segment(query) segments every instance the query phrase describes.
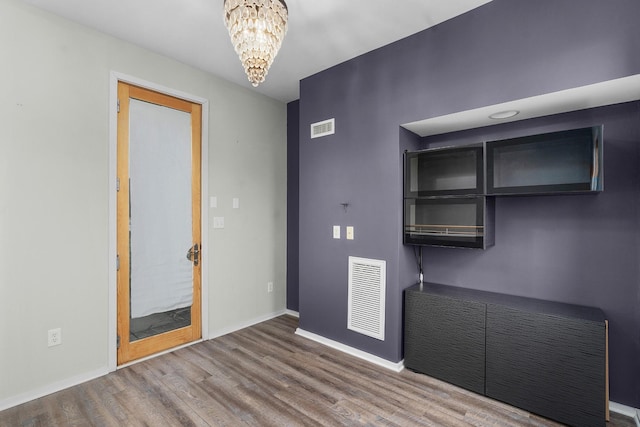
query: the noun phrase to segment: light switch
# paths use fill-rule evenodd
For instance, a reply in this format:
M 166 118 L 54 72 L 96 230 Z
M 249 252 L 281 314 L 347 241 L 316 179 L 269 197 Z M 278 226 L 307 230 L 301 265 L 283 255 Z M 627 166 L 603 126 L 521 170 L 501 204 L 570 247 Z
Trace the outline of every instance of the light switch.
M 349 240 L 354 240 L 354 227 L 352 226 L 347 226 L 346 229 L 346 239 Z
M 334 225 L 333 228 L 333 238 L 336 239 L 340 239 L 340 234 L 341 234 L 340 230 L 340 226 L 338 225 Z
M 239 207 L 239 198 L 233 198 L 232 203 L 232 205 L 234 209 L 238 209 Z
M 224 227 L 224 217 L 213 217 L 213 228 L 216 229 L 223 229 Z
M 210 198 L 210 208 L 217 208 L 217 197 L 213 196 L 211 197 Z

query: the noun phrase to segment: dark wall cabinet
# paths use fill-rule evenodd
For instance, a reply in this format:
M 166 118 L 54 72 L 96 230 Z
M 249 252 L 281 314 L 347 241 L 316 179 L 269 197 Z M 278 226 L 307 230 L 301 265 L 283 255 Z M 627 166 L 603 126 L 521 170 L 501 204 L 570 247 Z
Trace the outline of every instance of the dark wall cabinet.
M 493 201 L 484 197 L 484 146 L 481 144 L 469 146 L 408 152 L 405 157 L 404 210 L 404 242 L 408 244 L 478 248 L 485 248 L 493 244 Z
M 490 142 L 486 142 L 487 164 L 487 194 L 497 195 L 550 194 L 581 192 L 597 192 L 603 190 L 602 173 L 602 126 L 591 127 Z
M 494 197 L 512 195 L 590 193 L 603 191 L 602 168 L 603 161 L 602 126 L 586 128 L 522 137 L 465 146 L 430 149 L 405 153 L 404 166 L 404 244 L 477 248 L 486 249 L 494 244 Z
M 604 315 L 600 309 L 504 295 L 433 284 L 411 286 L 405 292 L 405 333 L 404 346 L 406 367 L 557 421 L 577 427 L 603 427 L 606 423 L 607 398 L 606 361 L 606 324 Z

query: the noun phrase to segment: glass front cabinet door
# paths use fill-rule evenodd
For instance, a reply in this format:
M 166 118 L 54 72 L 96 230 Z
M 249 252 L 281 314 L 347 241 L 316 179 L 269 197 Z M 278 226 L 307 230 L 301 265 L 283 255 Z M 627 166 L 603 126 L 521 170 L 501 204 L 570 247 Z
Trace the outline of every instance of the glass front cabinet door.
M 457 196 L 453 197 L 431 198 L 405 198 L 404 215 L 404 244 L 476 248 L 483 249 L 493 244 L 493 198 L 487 198 L 483 196 Z
M 602 173 L 603 149 L 602 139 L 603 125 L 595 127 L 576 129 L 488 142 L 486 143 L 487 157 L 487 194 L 498 195 L 548 194 L 569 193 L 596 193 L 603 190 Z
M 405 197 L 420 197 L 483 194 L 484 190 L 483 157 L 483 146 L 479 144 L 470 146 L 432 149 L 406 153 L 405 162 Z
M 485 248 L 493 244 L 493 201 L 484 196 L 484 149 L 482 144 L 432 149 L 405 153 L 404 210 L 404 244 L 443 246 L 470 248 Z

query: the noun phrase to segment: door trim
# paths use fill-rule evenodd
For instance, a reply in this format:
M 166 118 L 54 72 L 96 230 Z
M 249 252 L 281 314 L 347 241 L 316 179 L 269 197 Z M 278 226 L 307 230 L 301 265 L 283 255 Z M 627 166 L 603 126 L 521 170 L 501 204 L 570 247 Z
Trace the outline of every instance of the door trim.
M 138 86 L 195 103 L 202 105 L 201 187 L 201 236 L 202 240 L 201 265 L 201 319 L 202 337 L 206 339 L 208 335 L 209 288 L 208 277 L 209 266 L 208 251 L 208 215 L 207 211 L 208 189 L 209 102 L 207 99 L 173 89 L 138 78 L 115 71 L 110 71 L 109 108 L 109 162 L 108 166 L 109 208 L 108 221 L 109 237 L 108 266 L 108 334 L 107 344 L 108 358 L 108 368 L 109 372 L 117 370 L 117 277 L 116 264 L 117 242 L 116 236 L 117 230 L 116 197 L 117 157 L 117 104 L 118 94 L 117 87 L 119 81 Z

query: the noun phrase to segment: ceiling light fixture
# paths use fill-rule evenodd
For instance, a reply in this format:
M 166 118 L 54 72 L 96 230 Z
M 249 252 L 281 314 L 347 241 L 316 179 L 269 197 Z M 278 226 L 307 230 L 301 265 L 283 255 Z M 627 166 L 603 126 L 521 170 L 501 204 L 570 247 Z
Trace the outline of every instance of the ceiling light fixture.
M 516 110 L 507 110 L 509 111 L 504 111 L 495 113 L 490 115 L 489 118 L 492 119 L 505 119 L 513 117 L 519 114 L 520 112 Z
M 243 65 L 249 80 L 255 88 L 264 81 L 270 67 L 281 46 L 282 42 L 287 31 L 288 9 L 284 0 L 224 0 L 224 20 L 234 47 Z

